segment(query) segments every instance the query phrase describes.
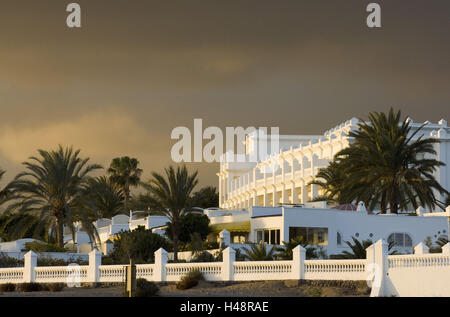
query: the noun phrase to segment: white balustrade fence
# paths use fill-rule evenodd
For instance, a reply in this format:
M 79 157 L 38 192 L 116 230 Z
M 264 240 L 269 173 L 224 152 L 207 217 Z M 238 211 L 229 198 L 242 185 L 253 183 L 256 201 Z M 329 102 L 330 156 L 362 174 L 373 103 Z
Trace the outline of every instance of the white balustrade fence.
M 151 281 L 179 281 L 184 275 L 193 270 L 199 270 L 207 281 L 247 281 L 270 280 L 350 280 L 359 281 L 370 280 L 372 284 L 371 296 L 450 296 L 450 243 L 443 247 L 443 253 L 437 254 L 429 254 L 426 247 L 419 245 L 415 250 L 416 254 L 404 255 L 387 255 L 387 242 L 380 240 L 367 249 L 367 259 L 335 260 L 305 260 L 305 248 L 298 246 L 293 250 L 293 259 L 286 261 L 235 261 L 235 252 L 232 248 L 228 248 L 223 251 L 223 262 L 193 263 L 168 263 L 168 253 L 161 248 L 155 254 L 155 264 L 136 264 L 136 276 Z M 41 267 L 37 266 L 37 255 L 31 251 L 26 254 L 24 267 L 0 268 L 0 283 L 22 283 L 27 282 L 50 283 L 58 282 L 71 283 L 123 282 L 127 265 L 101 265 L 101 253 L 95 249 L 89 255 L 89 265 L 83 266 L 74 265 Z

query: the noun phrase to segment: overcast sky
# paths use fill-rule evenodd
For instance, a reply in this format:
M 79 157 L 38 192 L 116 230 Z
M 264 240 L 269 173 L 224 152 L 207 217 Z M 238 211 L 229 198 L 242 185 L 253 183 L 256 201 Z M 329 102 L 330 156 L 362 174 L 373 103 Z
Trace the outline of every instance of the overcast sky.
M 78 1 L 82 10 L 82 29 L 69 29 L 65 23 L 67 15 L 65 8 L 70 1 L 4 0 L 0 6 L 0 167 L 7 171 L 3 184 L 21 170 L 21 163 L 39 149 L 55 149 L 59 143 L 81 149 L 81 155 L 105 166 L 115 157 L 125 155 L 138 157 L 144 170 L 144 179 L 149 178 L 151 170 L 160 171 L 171 163 L 170 150 L 175 141 L 170 138 L 171 130 L 178 126 L 193 127 L 193 118 L 202 118 L 205 126 L 279 126 L 281 134 L 319 134 L 352 117 L 366 118 L 369 111 L 385 111 L 392 106 L 418 121 L 437 121 L 442 118 L 450 121 L 450 0 L 416 1 L 412 0 L 378 1 L 382 8 L 382 29 L 370 29 L 365 25 L 367 1 L 255 0 L 112 1 L 94 0 Z M 191 170 L 199 169 L 200 185 L 217 185 L 218 164 L 187 164 Z

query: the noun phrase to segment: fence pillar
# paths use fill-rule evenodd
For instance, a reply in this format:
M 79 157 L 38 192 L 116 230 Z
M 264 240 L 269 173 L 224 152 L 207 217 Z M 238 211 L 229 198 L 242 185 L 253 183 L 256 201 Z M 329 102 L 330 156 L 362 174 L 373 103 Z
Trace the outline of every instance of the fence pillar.
M 388 243 L 384 240 L 380 239 L 375 243 L 369 246 L 366 250 L 366 256 L 367 262 L 366 271 L 368 272 L 367 281 L 371 283 L 371 287 L 372 287 L 370 296 L 372 297 L 387 296 L 385 288 L 386 288 L 388 274 Z
M 32 251 L 28 251 L 24 256 L 24 265 L 23 282 L 28 283 L 34 282 L 35 280 L 35 268 L 37 265 L 37 254 Z
M 233 264 L 235 260 L 235 250 L 229 247 L 228 247 L 223 251 L 223 255 L 222 276 L 222 280 L 225 281 L 233 281 L 234 279 L 234 271 Z
M 168 261 L 168 255 L 167 251 L 162 248 L 159 248 L 155 253 L 155 264 L 153 272 L 154 280 L 154 281 L 158 282 L 165 281 L 166 277 L 165 267 Z
M 291 277 L 295 280 L 305 279 L 305 275 L 304 262 L 306 258 L 306 249 L 301 246 L 302 245 L 297 245 L 293 250 L 293 255 L 292 272 L 293 276 Z
M 219 233 L 220 243 L 220 247 L 221 249 L 224 245 L 225 246 L 229 247 L 231 244 L 231 239 L 230 232 L 225 229 L 224 229 Z
M 100 273 L 99 268 L 101 264 L 102 253 L 99 250 L 95 249 L 89 253 L 89 258 L 88 277 L 88 281 L 92 283 L 96 283 L 99 282 Z
M 443 246 L 442 249 L 442 253 L 445 254 L 450 254 L 450 242 L 449 242 Z
M 429 252 L 429 248 L 423 243 L 421 242 L 415 246 L 414 249 L 414 254 L 428 254 Z

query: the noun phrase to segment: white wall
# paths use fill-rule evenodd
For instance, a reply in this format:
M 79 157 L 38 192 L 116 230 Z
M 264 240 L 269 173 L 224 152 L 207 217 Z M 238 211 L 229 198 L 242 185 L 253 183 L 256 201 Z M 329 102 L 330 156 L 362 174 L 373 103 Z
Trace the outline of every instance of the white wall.
M 412 246 L 422 242 L 429 236 L 434 240 L 442 234 L 447 234 L 448 226 L 447 217 L 427 217 L 396 215 L 369 215 L 365 212 L 347 211 L 342 211 L 330 209 L 306 208 L 294 208 L 278 207 L 279 211 L 273 210 L 274 214 L 279 214 L 282 209 L 282 216 L 251 218 L 251 233 L 250 237 L 251 241 L 255 241 L 254 232 L 256 229 L 271 228 L 280 228 L 280 235 L 281 241 L 288 241 L 289 237 L 289 227 L 319 227 L 328 228 L 328 245 L 323 247 L 329 254 L 338 254 L 348 248 L 344 241 L 352 241 L 351 237 L 358 235 L 357 239 L 361 241 L 369 239 L 375 241 L 382 239 L 386 240 L 391 233 L 396 232 L 404 232 L 409 234 L 412 239 Z M 337 232 L 341 233 L 342 241 L 342 245 L 337 245 Z M 253 207 L 254 214 L 260 207 Z M 411 253 L 413 249 L 400 251 Z

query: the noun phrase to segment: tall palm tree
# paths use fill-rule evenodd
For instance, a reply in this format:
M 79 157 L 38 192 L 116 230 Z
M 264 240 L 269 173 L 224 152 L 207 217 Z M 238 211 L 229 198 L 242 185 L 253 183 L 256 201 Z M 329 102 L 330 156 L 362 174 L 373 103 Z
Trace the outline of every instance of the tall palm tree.
M 93 218 L 97 219 L 100 218 L 110 218 L 123 212 L 123 206 L 124 196 L 122 188 L 120 186 L 113 182 L 105 176 L 101 176 L 94 178 L 89 178 L 84 187 L 84 197 L 86 201 L 86 206 L 89 210 Z
M 11 185 L 7 184 L 3 189 L 0 189 L 0 205 L 8 195 L 9 193 L 10 195 L 10 190 L 9 186 Z M 0 168 L 0 180 L 1 180 L 6 172 Z
M 146 183 L 142 184 L 144 188 L 148 190 L 151 204 L 155 208 L 159 208 L 162 213 L 167 216 L 172 224 L 172 230 L 174 250 L 174 260 L 178 261 L 179 227 L 181 217 L 184 213 L 189 212 L 191 193 L 198 182 L 197 177 L 198 172 L 197 171 L 190 175 L 186 167 L 187 166 L 179 167 L 176 170 L 171 166 L 165 169 L 165 174 L 166 178 L 156 172 L 152 172 L 152 178 Z
M 341 204 L 346 203 L 341 195 L 340 195 L 345 178 L 345 172 L 341 166 L 336 161 L 332 161 L 326 168 L 321 168 L 316 175 L 314 180 L 309 183 L 308 185 L 314 184 L 319 186 L 324 190 L 323 197 L 320 197 L 320 200 L 326 199 L 330 203 L 334 203 Z
M 192 197 L 192 206 L 195 207 L 205 208 L 214 207 L 218 207 L 219 203 L 219 195 L 217 191 L 216 187 L 210 186 L 206 186 L 195 192 Z
M 124 203 L 124 211 L 128 212 L 128 203 L 130 199 L 130 186 L 138 186 L 140 183 L 140 178 L 142 174 L 142 169 L 138 168 L 139 162 L 136 158 L 131 158 L 127 156 L 122 157 L 118 157 L 113 159 L 107 171 L 110 175 L 111 181 L 117 184 L 122 187 L 125 196 Z
M 102 167 L 96 164 L 88 165 L 89 158 L 83 159 L 79 157 L 80 150 L 73 151 L 72 147 L 63 149 L 62 145 L 55 151 L 38 150 L 39 156 L 31 156 L 28 162 L 24 162 L 25 171 L 17 175 L 10 186 L 11 194 L 9 198 L 12 202 L 7 208 L 6 212 L 15 212 L 36 215 L 39 219 L 40 229 L 44 227 L 46 234 L 56 233 L 56 240 L 60 248 L 64 246 L 63 230 L 66 225 L 74 236 L 75 228 L 74 222 L 80 222 L 92 239 L 96 233 L 91 221 L 81 204 L 81 195 L 84 183 L 89 173 Z
M 410 124 L 408 120 L 400 120 L 401 113 L 390 109 L 388 114 L 375 112 L 369 114 L 369 122 L 360 122 L 358 130 L 349 132 L 349 137 L 355 141 L 349 146 L 336 154 L 335 160 L 345 175 L 339 194 L 339 199 L 345 202 L 358 201 L 364 201 L 370 211 L 379 206 L 381 213 L 385 213 L 389 208 L 392 213 L 396 213 L 400 210 L 407 210 L 412 206 L 415 210 L 420 206 L 426 207 L 432 210 L 438 204 L 434 191 L 442 194 L 447 192 L 434 177 L 433 173 L 437 167 L 446 165 L 442 162 L 431 158 L 424 158 L 425 154 L 435 155 L 434 144 L 440 141 L 430 138 L 416 137 L 423 127 L 423 125 L 412 133 Z

